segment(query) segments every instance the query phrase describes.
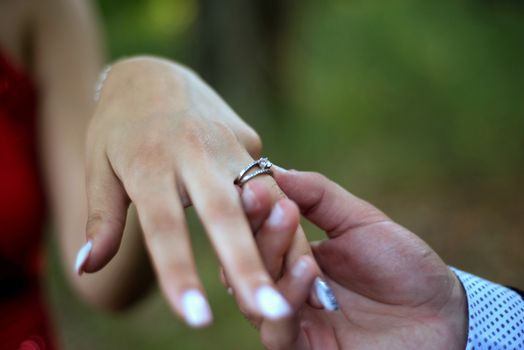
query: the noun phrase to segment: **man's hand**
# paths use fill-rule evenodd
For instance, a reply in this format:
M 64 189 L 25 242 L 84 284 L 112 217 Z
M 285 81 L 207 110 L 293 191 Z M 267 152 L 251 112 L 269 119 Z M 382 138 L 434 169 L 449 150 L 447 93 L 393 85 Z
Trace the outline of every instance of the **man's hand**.
M 349 193 L 341 187 L 316 173 L 276 170 L 275 179 L 286 195 L 298 205 L 302 214 L 326 232 L 328 239 L 312 245 L 314 255 L 337 299 L 340 307 L 339 311 L 329 312 L 307 305 L 305 294 L 283 290 L 283 294 L 296 309 L 295 316 L 285 321 L 262 324 L 261 335 L 263 343 L 270 349 L 447 349 L 465 349 L 467 329 L 467 305 L 463 288 L 456 277 L 434 251 L 416 235 L 394 222 L 373 206 Z M 296 286 L 311 280 L 311 274 L 308 269 L 302 276 L 293 276 L 291 270 L 282 271 L 282 280 L 295 279 Z M 254 180 L 247 185 L 260 201 L 268 205 L 266 190 Z M 257 240 L 260 251 L 266 251 L 269 244 L 278 250 L 274 245 L 286 240 L 281 237 L 277 239 Z M 275 228 L 276 233 L 291 235 L 293 230 Z M 297 211 L 288 210 L 287 222 L 297 220 L 288 216 L 298 215 Z M 274 263 L 265 259 L 266 267 Z M 302 307 L 296 306 L 301 301 Z

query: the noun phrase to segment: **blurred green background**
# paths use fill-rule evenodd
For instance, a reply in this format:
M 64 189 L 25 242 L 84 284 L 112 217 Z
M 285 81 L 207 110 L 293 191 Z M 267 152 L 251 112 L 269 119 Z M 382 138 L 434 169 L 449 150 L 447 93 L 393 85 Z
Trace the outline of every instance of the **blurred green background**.
M 381 208 L 392 217 L 426 240 L 450 264 L 505 284 L 524 287 L 524 196 L 524 5 L 517 1 L 411 1 L 367 1 L 187 0 L 98 1 L 111 59 L 145 53 L 166 56 L 195 68 L 228 102 L 262 135 L 266 155 L 283 167 L 320 171 Z M 198 263 L 215 315 L 215 325 L 203 331 L 191 331 L 174 317 L 156 290 L 135 308 L 121 315 L 108 315 L 91 309 L 74 298 L 64 278 L 52 241 L 48 289 L 58 331 L 65 349 L 261 349 L 256 332 L 248 325 L 218 281 L 216 260 L 193 213 L 189 214 Z M 322 234 L 306 223 L 308 234 L 317 239 Z

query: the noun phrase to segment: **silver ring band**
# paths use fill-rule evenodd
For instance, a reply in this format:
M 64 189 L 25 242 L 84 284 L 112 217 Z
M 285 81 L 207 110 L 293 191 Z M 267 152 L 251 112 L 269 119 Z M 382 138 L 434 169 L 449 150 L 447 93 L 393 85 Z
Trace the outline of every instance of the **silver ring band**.
M 252 179 L 257 176 L 266 174 L 271 176 L 272 170 L 271 171 L 272 164 L 267 157 L 263 157 L 251 163 L 239 173 L 239 175 L 235 178 L 234 183 L 236 185 L 242 186 L 248 181 Z M 255 167 L 261 168 L 253 172 L 250 173 L 248 172 Z

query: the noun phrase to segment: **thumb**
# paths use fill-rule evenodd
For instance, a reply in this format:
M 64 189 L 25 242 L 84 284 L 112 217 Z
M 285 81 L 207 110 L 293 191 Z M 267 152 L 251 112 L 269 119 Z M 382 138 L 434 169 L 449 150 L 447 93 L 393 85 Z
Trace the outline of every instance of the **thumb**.
M 86 229 L 87 242 L 79 251 L 76 259 L 75 268 L 77 273 L 88 272 L 96 272 L 106 265 L 115 255 L 119 248 L 125 224 L 129 202 L 127 195 L 121 183 L 114 173 L 110 164 L 105 156 L 88 165 L 87 184 L 88 215 Z
M 318 265 L 324 273 L 339 284 L 347 287 L 347 281 L 348 277 L 352 272 L 349 267 L 352 262 L 352 256 L 348 251 L 348 245 L 344 236 L 340 236 L 333 239 L 328 239 L 320 241 L 311 242 L 310 244 L 313 254 Z
M 337 184 L 319 173 L 309 172 L 303 172 L 292 170 L 288 171 L 275 167 L 275 178 L 282 191 L 291 199 L 297 203 L 303 215 L 326 232 L 331 238 L 335 237 L 353 228 L 366 225 L 385 220 L 387 219 L 386 215 L 376 208 L 367 202 L 353 195 Z

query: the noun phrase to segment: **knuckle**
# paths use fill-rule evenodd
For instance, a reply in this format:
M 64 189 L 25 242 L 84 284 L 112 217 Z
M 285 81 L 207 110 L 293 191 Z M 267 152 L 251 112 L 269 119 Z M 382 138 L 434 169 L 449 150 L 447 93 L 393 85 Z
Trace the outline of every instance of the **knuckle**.
M 191 150 L 193 152 L 215 156 L 233 147 L 238 148 L 238 141 L 235 134 L 231 128 L 224 122 L 215 120 L 211 121 L 204 121 L 197 117 L 187 117 L 181 123 L 181 134 L 184 139 L 184 146 Z
M 175 214 L 164 207 L 150 203 L 148 210 L 142 213 L 141 221 L 143 226 L 145 235 L 151 238 L 163 237 L 179 230 L 183 228 L 184 223 L 183 218 L 178 218 Z
M 228 140 L 235 140 L 236 142 L 236 136 L 234 132 L 229 125 L 224 122 L 220 120 L 214 120 L 210 122 L 213 128 L 220 137 L 225 139 Z
M 322 174 L 318 172 L 309 172 L 308 174 L 313 182 L 314 183 L 324 184 L 327 180 L 327 178 Z
M 243 213 L 241 207 L 239 199 L 235 197 L 225 194 L 226 197 L 213 197 L 208 200 L 203 209 L 203 211 L 208 220 L 213 223 L 223 223 L 228 221 L 232 218 L 237 217 Z
M 86 226 L 88 234 L 96 229 L 101 223 L 105 221 L 105 216 L 102 211 L 95 210 L 95 211 L 89 213 L 88 216 Z
M 157 167 L 153 166 L 137 168 L 127 174 L 123 179 L 124 186 L 131 199 L 135 202 L 139 202 L 150 203 L 164 196 L 170 186 L 174 187 L 176 183 L 175 178 L 168 168 L 163 165 Z
M 137 151 L 134 156 L 130 157 L 128 165 L 128 170 L 139 173 L 144 173 L 148 175 L 151 173 L 157 173 L 167 169 L 170 163 L 171 152 L 161 139 L 153 139 L 153 137 L 146 136 L 139 146 Z
M 250 155 L 254 158 L 259 158 L 261 155 L 263 147 L 262 139 L 261 138 L 255 130 L 251 128 L 248 128 L 247 135 L 245 139 L 245 145 L 246 149 Z
M 319 200 L 323 198 L 329 188 L 332 188 L 332 182 L 327 177 L 320 173 L 316 172 L 308 172 L 309 179 L 308 183 L 311 184 L 311 195 Z
M 164 268 L 175 273 L 176 273 L 176 279 L 179 286 L 183 288 L 189 286 L 195 286 L 199 285 L 199 281 L 195 266 L 194 265 L 191 260 L 184 257 L 173 255 L 165 264 Z
M 179 123 L 179 134 L 183 138 L 182 146 L 189 150 L 196 152 L 201 152 L 206 150 L 210 142 L 209 135 L 204 132 L 205 126 L 201 121 L 197 121 L 198 117 L 189 116 L 185 116 L 187 117 L 182 119 Z
M 158 172 L 167 169 L 172 165 L 175 154 L 172 145 L 173 135 L 170 131 L 170 126 L 166 123 L 164 115 L 150 116 L 145 125 L 140 125 L 133 127 L 134 130 L 130 131 L 128 135 L 120 136 L 116 139 L 128 138 L 133 140 L 131 142 L 125 141 L 114 141 L 111 146 L 112 151 L 109 156 L 118 166 L 119 173 L 126 175 L 130 173 L 143 173 Z M 123 148 L 126 152 L 115 152 L 115 150 L 122 150 Z
M 322 174 L 317 172 L 307 172 L 305 178 L 303 178 L 306 179 L 307 183 L 311 184 L 310 188 L 311 194 L 311 196 L 316 198 L 322 196 L 325 190 L 326 185 L 327 185 L 329 180 Z
M 116 230 L 123 230 L 125 223 L 125 218 L 116 216 L 112 214 L 105 210 L 99 209 L 91 209 L 88 214 L 86 225 L 86 231 L 89 237 L 90 236 L 97 233 L 101 225 L 109 226 L 114 228 Z
M 251 250 L 241 244 L 238 247 L 238 251 L 230 257 L 231 269 L 228 273 L 228 276 L 237 276 L 246 283 L 252 285 L 257 285 L 263 283 L 269 283 L 271 280 L 263 267 L 262 263 L 259 259 L 258 254 L 254 254 Z
M 172 220 L 173 219 L 166 216 L 156 215 L 146 219 L 147 223 L 144 224 L 145 228 L 145 234 L 151 238 L 155 238 L 164 237 L 168 235 L 174 230 L 177 225 L 176 221 Z

